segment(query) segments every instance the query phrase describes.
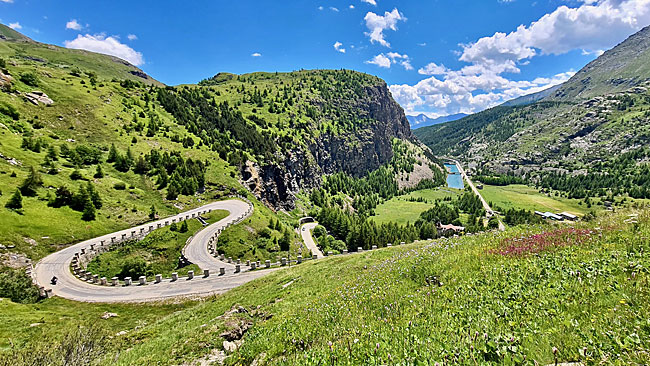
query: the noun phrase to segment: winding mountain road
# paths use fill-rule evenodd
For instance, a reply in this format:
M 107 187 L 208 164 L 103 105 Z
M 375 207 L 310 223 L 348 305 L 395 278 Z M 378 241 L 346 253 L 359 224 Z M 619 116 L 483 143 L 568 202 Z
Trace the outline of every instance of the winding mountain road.
M 234 264 L 225 263 L 214 257 L 209 253 L 207 245 L 210 238 L 228 226 L 240 221 L 252 212 L 252 206 L 242 201 L 233 199 L 215 202 L 167 218 L 84 241 L 47 256 L 37 263 L 34 270 L 35 278 L 38 285 L 52 290 L 52 294 L 68 299 L 87 302 L 142 302 L 159 300 L 176 297 L 200 296 L 221 293 L 255 279 L 266 275 L 277 268 L 241 273 L 234 273 Z M 72 260 L 76 253 L 89 250 L 90 246 L 105 242 L 111 242 L 111 238 L 121 238 L 140 232 L 167 225 L 171 222 L 192 218 L 209 210 L 227 210 L 230 214 L 225 218 L 205 228 L 195 235 L 184 249 L 186 257 L 202 269 L 210 269 L 210 275 L 204 278 L 201 272 L 192 279 L 180 278 L 176 280 L 164 279 L 159 283 L 149 283 L 145 285 L 136 285 L 137 279 L 129 286 L 117 285 L 117 286 L 93 284 L 77 278 L 71 271 Z M 220 275 L 214 269 L 226 267 L 226 274 Z M 58 279 L 57 285 L 51 285 L 50 280 L 55 275 Z
M 318 224 L 317 222 L 313 222 L 302 225 L 301 230 L 301 235 L 304 243 L 307 248 L 311 251 L 312 255 L 317 255 L 317 258 L 323 258 L 324 255 L 315 242 L 311 233 L 311 232 Z

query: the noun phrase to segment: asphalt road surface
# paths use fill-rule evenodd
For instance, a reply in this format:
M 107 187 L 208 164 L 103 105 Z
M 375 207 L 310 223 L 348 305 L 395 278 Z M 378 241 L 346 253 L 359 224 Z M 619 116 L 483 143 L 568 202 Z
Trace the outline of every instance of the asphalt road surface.
M 222 262 L 208 254 L 207 243 L 209 237 L 227 225 L 237 222 L 249 214 L 249 205 L 241 200 L 232 200 L 214 202 L 198 208 L 167 218 L 84 241 L 47 256 L 37 263 L 34 270 L 37 285 L 51 289 L 54 295 L 73 300 L 88 302 L 140 302 L 153 301 L 176 297 L 203 296 L 224 292 L 267 274 L 279 268 L 261 270 L 243 273 L 234 273 L 234 265 Z M 138 279 L 133 279 L 133 285 L 103 286 L 86 282 L 74 276 L 70 269 L 73 256 L 84 247 L 87 251 L 91 244 L 97 245 L 103 240 L 110 243 L 111 237 L 121 238 L 122 234 L 131 235 L 132 231 L 140 232 L 141 227 L 146 231 L 152 225 L 156 228 L 159 223 L 163 225 L 173 219 L 181 220 L 192 214 L 196 215 L 209 209 L 214 210 L 222 209 L 231 212 L 227 217 L 205 228 L 196 235 L 185 248 L 186 257 L 204 269 L 210 269 L 211 274 L 204 278 L 202 273 L 197 273 L 193 279 L 181 278 L 175 281 L 165 279 L 159 283 L 151 283 L 142 286 L 138 285 Z M 226 267 L 226 275 L 219 275 L 218 267 Z M 54 275 L 58 278 L 57 285 L 51 285 L 50 281 Z

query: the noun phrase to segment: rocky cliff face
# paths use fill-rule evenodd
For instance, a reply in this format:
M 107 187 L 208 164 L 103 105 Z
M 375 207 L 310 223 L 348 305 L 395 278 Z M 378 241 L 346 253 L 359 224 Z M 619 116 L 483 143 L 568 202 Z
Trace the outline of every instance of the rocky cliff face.
M 242 175 L 245 185 L 261 200 L 274 208 L 293 209 L 295 196 L 301 189 L 309 189 L 321 184 L 323 175 L 342 171 L 356 177 L 360 177 L 390 161 L 393 155 L 391 142 L 393 138 L 412 139 L 409 123 L 402 108 L 393 99 L 386 85 L 365 86 L 363 96 L 355 100 L 339 100 L 339 106 L 353 111 L 365 119 L 356 131 L 339 134 L 324 133 L 308 143 L 306 149 L 298 148 L 278 153 L 280 164 L 272 164 L 261 167 L 255 164 L 250 163 L 243 167 Z

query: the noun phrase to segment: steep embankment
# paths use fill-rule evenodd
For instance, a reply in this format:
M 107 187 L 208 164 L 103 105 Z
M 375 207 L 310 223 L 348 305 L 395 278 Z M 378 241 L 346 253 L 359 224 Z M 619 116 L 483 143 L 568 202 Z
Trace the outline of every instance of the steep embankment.
M 193 116 L 202 116 L 196 124 L 198 129 L 205 129 L 214 140 L 225 142 L 216 148 L 224 158 L 241 170 L 243 183 L 260 199 L 272 206 L 292 209 L 295 194 L 302 189 L 308 189 L 319 185 L 324 174 L 343 172 L 358 178 L 389 162 L 393 156 L 392 139 L 412 139 L 407 119 L 402 109 L 392 98 L 384 81 L 369 75 L 347 70 L 307 70 L 288 73 L 257 73 L 241 75 L 219 74 L 194 86 L 185 86 L 166 92 L 161 100 L 166 109 L 180 120 L 184 120 L 188 108 Z M 229 145 L 238 146 L 220 131 L 212 131 L 220 122 L 213 111 L 222 110 L 228 106 L 236 106 L 236 114 L 231 119 L 238 123 L 225 126 L 235 137 L 240 136 L 240 141 L 251 141 L 240 148 L 246 154 L 230 156 L 227 152 Z M 256 130 L 246 130 L 245 125 L 255 125 Z M 186 124 L 194 124 L 188 119 Z

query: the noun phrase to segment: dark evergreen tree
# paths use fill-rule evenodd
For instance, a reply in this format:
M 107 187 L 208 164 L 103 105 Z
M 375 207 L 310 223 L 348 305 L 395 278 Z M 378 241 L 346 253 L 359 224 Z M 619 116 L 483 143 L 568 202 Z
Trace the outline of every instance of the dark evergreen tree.
M 30 168 L 30 172 L 28 176 L 25 181 L 21 184 L 20 189 L 22 195 L 27 196 L 36 196 L 37 190 L 43 183 L 39 173 L 32 165 Z
M 10 198 L 5 205 L 6 208 L 17 210 L 22 208 L 22 197 L 21 192 L 18 188 L 13 195 Z

